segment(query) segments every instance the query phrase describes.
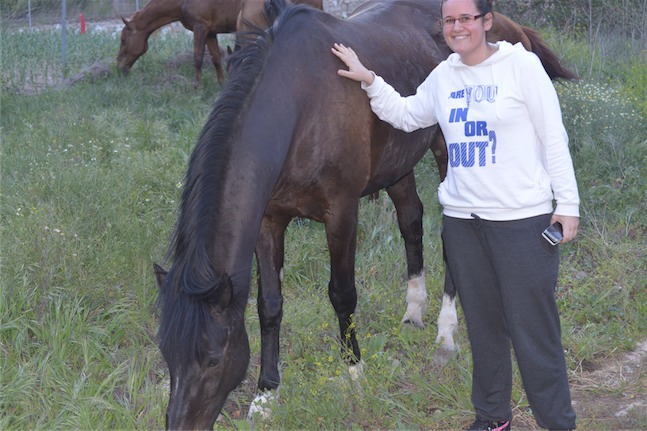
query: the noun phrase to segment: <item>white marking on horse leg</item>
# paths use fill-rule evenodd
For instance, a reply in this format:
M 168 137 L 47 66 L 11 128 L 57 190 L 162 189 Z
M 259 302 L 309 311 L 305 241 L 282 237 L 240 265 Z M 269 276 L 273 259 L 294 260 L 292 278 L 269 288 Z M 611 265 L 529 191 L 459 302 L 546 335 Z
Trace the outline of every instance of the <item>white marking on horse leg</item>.
M 458 324 L 456 306 L 456 298 L 451 298 L 446 294 L 443 295 L 442 307 L 438 319 L 438 332 L 436 340 L 436 343 L 440 343 L 443 348 L 453 351 L 455 347 L 453 336 L 454 333 Z
M 251 403 L 247 418 L 253 430 L 253 423 L 255 418 L 260 418 L 263 420 L 271 419 L 272 415 L 272 409 L 279 401 L 279 392 L 280 386 L 273 390 L 266 390 L 259 393 Z M 280 364 L 277 365 L 279 372 L 279 382 L 282 381 Z
M 409 322 L 413 323 L 415 326 L 424 327 L 424 323 L 422 317 L 426 309 L 426 305 L 427 295 L 425 283 L 425 275 L 423 270 L 420 275 L 412 277 L 408 282 L 408 286 L 406 298 L 407 308 L 405 313 L 402 319 L 402 323 Z
M 353 365 L 350 365 L 348 369 L 350 379 L 348 383 L 356 394 L 361 398 L 363 398 L 364 394 L 361 382 L 364 378 L 364 363 L 365 362 L 361 361 Z
M 442 307 L 438 319 L 438 332 L 436 340 L 436 343 L 440 343 L 440 348 L 436 353 L 434 360 L 437 366 L 444 366 L 449 360 L 455 350 L 455 345 L 453 335 L 458 324 L 456 308 L 456 302 L 455 297 L 451 298 L 445 293 L 443 297 Z
M 278 397 L 274 395 L 274 391 L 267 390 L 258 394 L 252 402 L 247 416 L 249 421 L 252 422 L 256 418 L 260 418 L 263 420 L 271 419 L 272 415 L 272 406 L 278 402 Z
M 349 366 L 349 373 L 351 380 L 351 381 L 355 382 L 362 378 L 364 374 L 364 368 L 363 361 L 361 361 L 357 363 Z

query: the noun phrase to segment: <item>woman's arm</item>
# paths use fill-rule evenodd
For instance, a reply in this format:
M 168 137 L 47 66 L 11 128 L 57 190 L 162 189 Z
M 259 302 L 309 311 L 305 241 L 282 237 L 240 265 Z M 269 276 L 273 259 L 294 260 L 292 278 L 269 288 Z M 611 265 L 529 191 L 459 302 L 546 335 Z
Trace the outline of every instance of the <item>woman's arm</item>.
M 547 170 L 551 180 L 551 186 L 556 202 L 556 207 L 551 222 L 559 221 L 563 229 L 563 243 L 570 241 L 576 237 L 579 225 L 579 194 L 572 161 L 568 145 L 568 137 L 564 126 L 558 97 L 552 82 L 545 72 L 538 59 L 532 58 L 525 66 L 523 81 L 532 85 L 523 84 L 526 103 L 538 137 L 541 142 Z

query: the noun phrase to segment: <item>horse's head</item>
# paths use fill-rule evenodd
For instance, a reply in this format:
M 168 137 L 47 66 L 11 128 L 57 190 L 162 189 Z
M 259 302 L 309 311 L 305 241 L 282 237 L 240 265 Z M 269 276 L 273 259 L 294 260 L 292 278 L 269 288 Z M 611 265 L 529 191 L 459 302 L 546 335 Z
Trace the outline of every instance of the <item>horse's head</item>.
M 125 23 L 121 33 L 120 46 L 117 58 L 117 66 L 126 76 L 138 58 L 146 52 L 148 48 L 148 34 L 143 31 L 137 30 L 132 20 L 129 21 L 122 17 L 122 21 Z
M 229 393 L 239 385 L 245 375 L 249 360 L 249 346 L 243 318 L 243 312 L 234 295 L 231 279 L 226 276 L 218 278 L 219 284 L 207 292 L 187 293 L 187 289 L 174 286 L 176 277 L 166 273 L 162 268 L 154 266 L 162 302 L 162 311 L 159 336 L 160 340 L 159 346 L 170 372 L 170 396 L 166 416 L 166 429 L 212 429 Z M 177 277 L 186 282 L 186 277 Z

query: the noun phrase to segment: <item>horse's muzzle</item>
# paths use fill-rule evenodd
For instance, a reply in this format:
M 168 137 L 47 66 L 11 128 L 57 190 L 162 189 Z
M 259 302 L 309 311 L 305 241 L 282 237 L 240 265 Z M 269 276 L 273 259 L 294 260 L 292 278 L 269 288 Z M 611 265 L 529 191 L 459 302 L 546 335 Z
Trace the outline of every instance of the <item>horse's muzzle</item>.
M 129 74 L 130 70 L 130 68 L 126 66 L 120 65 L 118 63 L 117 68 L 118 70 L 122 76 L 126 76 Z

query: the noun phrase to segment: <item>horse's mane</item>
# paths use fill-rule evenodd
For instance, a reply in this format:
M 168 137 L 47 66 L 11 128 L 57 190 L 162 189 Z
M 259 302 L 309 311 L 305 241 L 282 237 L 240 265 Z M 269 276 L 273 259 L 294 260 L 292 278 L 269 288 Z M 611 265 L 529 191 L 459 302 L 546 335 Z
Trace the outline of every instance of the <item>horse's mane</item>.
M 221 197 L 222 172 L 226 169 L 231 148 L 230 137 L 248 97 L 253 92 L 257 79 L 260 75 L 275 32 L 279 25 L 278 15 L 285 19 L 291 9 L 302 9 L 304 6 L 292 6 L 284 0 L 272 0 L 266 3 L 265 20 L 275 25 L 266 31 L 259 29 L 250 32 L 250 41 L 230 57 L 230 66 L 233 75 L 220 94 L 213 107 L 210 115 L 200 134 L 190 159 L 189 166 L 185 177 L 178 218 L 172 236 L 168 259 L 172 259 L 173 264 L 160 291 L 161 320 L 158 335 L 161 351 L 174 355 L 166 361 L 179 360 L 204 356 L 204 344 L 200 337 L 209 320 L 209 307 L 215 304 L 223 283 L 231 283 L 230 274 L 219 274 L 212 262 L 212 242 L 217 240 L 213 231 L 217 223 L 219 204 Z

